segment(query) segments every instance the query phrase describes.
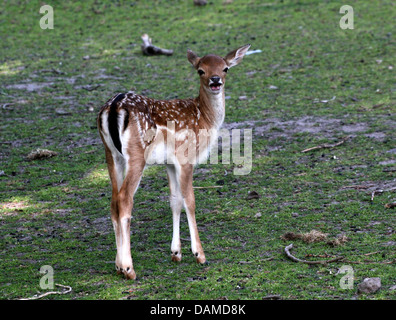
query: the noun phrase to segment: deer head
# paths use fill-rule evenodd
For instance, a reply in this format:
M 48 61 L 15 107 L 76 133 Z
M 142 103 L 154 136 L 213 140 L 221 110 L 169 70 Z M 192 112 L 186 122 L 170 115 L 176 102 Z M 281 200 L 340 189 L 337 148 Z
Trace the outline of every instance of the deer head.
M 228 69 L 240 63 L 250 47 L 249 44 L 241 47 L 228 53 L 224 58 L 213 54 L 206 55 L 201 58 L 191 50 L 187 50 L 187 57 L 189 61 L 197 71 L 200 77 L 201 87 L 204 88 L 207 93 L 216 95 L 224 91 L 223 90 Z

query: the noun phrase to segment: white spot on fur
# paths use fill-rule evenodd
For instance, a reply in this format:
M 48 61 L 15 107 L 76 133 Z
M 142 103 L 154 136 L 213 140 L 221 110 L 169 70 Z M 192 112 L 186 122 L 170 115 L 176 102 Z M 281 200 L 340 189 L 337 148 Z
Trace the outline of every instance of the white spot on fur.
M 139 134 L 142 147 L 146 146 L 145 145 L 143 138 L 144 136 L 144 132 L 142 130 L 140 123 L 140 119 L 136 116 L 135 117 L 136 122 L 137 126 L 137 127 Z

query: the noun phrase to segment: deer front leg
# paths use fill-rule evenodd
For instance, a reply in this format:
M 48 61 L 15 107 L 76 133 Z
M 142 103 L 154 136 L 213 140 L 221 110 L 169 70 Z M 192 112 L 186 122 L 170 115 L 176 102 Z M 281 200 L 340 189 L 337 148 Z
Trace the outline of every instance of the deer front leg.
M 182 258 L 181 248 L 180 233 L 180 217 L 181 211 L 183 204 L 183 200 L 179 185 L 177 176 L 175 166 L 171 165 L 167 165 L 167 170 L 170 192 L 170 206 L 172 211 L 173 219 L 173 231 L 171 247 L 171 255 L 172 261 L 180 262 Z
M 181 247 L 180 234 L 180 218 L 182 205 L 182 201 L 181 197 L 177 196 L 171 195 L 171 204 L 173 219 L 173 232 L 171 248 L 172 261 L 179 262 L 181 261 L 182 257 Z
M 187 214 L 189 228 L 191 240 L 191 248 L 197 262 L 202 264 L 206 262 L 205 254 L 204 253 L 199 236 L 195 216 L 195 199 L 192 182 L 193 170 L 193 165 L 186 165 L 182 167 L 180 178 L 180 185 L 182 192 L 183 200 L 183 204 Z
M 202 264 L 206 262 L 205 256 L 199 236 L 195 216 L 195 200 L 194 196 L 187 196 L 184 200 L 184 206 L 187 213 L 187 216 L 190 233 L 191 241 L 191 250 L 195 257 L 197 262 Z

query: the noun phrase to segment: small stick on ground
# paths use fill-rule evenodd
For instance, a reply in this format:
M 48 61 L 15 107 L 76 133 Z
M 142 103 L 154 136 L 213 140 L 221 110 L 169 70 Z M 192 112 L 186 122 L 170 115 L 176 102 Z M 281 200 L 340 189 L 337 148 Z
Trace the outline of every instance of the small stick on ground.
M 269 257 L 269 258 L 257 260 L 259 261 L 257 262 L 270 261 L 274 260 L 274 257 Z
M 373 252 L 365 254 L 364 255 L 364 256 L 368 256 L 373 255 L 381 252 L 379 251 L 375 251 L 377 252 Z
M 1 108 L 7 110 L 12 110 L 12 108 L 8 108 L 8 106 L 14 105 L 14 103 L 7 103 L 3 104 Z
M 339 142 L 334 144 L 324 144 L 317 146 L 302 150 L 301 152 L 303 153 L 320 149 L 329 148 L 333 148 L 343 144 L 344 143 L 351 137 L 349 136 L 348 136 L 344 138 Z
M 374 190 L 371 195 L 371 201 L 373 201 L 376 193 L 377 194 L 378 194 L 390 191 L 396 190 L 396 187 L 388 189 L 381 190 L 383 189 L 379 190 Z
M 29 298 L 24 298 L 18 300 L 34 300 L 42 298 L 49 295 L 56 294 L 66 294 L 71 292 L 72 291 L 72 287 L 64 285 L 58 284 L 54 284 L 57 286 L 62 287 L 68 289 L 65 291 L 52 291 L 42 294 L 38 296 L 34 296 Z
M 327 264 L 333 262 L 339 261 L 345 258 L 343 257 L 338 257 L 330 260 L 314 261 L 309 261 L 300 259 L 293 256 L 290 252 L 290 251 L 293 247 L 293 243 L 285 247 L 285 252 L 288 258 L 295 262 L 297 262 L 309 264 Z
M 143 41 L 143 45 L 141 47 L 144 55 L 160 55 L 158 54 L 168 55 L 168 56 L 173 54 L 173 50 L 165 49 L 157 47 L 152 44 L 152 42 L 151 38 L 149 38 L 148 34 L 143 34 L 141 37 Z
M 52 73 L 59 74 L 61 75 L 66 73 L 64 72 L 63 72 L 54 68 L 50 68 L 52 69 L 43 69 L 39 70 L 39 72 L 44 73 Z

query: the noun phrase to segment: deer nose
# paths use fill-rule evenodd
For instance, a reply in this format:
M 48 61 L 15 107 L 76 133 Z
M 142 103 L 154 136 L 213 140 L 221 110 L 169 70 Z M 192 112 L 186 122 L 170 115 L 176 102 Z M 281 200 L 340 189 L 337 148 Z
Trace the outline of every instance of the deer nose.
M 213 76 L 209 79 L 214 83 L 218 83 L 222 81 L 221 80 L 219 76 Z

